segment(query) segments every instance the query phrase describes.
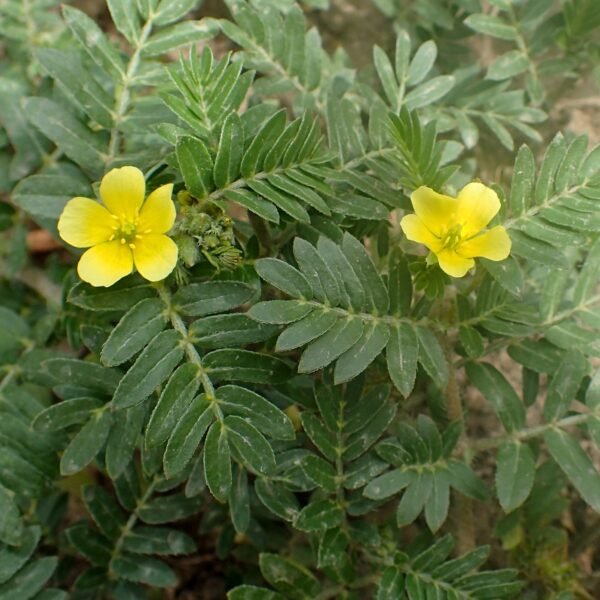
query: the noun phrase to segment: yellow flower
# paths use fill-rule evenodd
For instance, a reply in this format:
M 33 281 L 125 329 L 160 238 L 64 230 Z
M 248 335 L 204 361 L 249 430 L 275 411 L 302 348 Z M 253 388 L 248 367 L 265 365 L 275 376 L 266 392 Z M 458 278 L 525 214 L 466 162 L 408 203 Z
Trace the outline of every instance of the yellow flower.
M 415 213 L 405 216 L 401 222 L 401 228 L 409 240 L 424 244 L 436 257 L 442 270 L 452 277 L 463 277 L 475 264 L 474 257 L 482 257 L 495 261 L 500 261 L 508 257 L 511 247 L 511 241 L 504 227 L 496 226 L 486 231 L 482 231 L 500 210 L 500 202 L 494 190 L 480 183 L 472 182 L 465 186 L 455 198 L 440 194 L 425 186 L 419 188 L 410 196 Z
M 135 167 L 114 168 L 104 176 L 100 184 L 100 193 L 104 206 L 95 200 L 76 196 L 66 204 L 58 223 L 58 230 L 62 239 L 71 245 L 80 248 L 90 248 L 81 256 L 77 269 L 80 278 L 94 286 L 110 286 L 133 271 L 134 266 L 145 279 L 158 282 L 168 276 L 176 265 L 178 252 L 176 244 L 164 234 L 172 227 L 176 214 L 175 207 L 171 199 L 173 184 L 162 185 L 149 195 L 144 203 L 145 183 L 143 173 Z

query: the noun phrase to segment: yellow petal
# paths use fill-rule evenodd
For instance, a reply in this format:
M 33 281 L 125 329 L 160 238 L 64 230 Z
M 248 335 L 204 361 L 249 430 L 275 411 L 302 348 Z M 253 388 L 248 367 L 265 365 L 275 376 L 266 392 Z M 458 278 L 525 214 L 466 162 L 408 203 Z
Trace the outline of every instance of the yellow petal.
M 501 261 L 508 257 L 511 249 L 511 241 L 504 226 L 497 226 L 484 233 L 471 239 L 461 243 L 457 248 L 457 252 L 464 257 L 483 257 L 495 261 Z
M 125 244 L 121 244 L 119 240 L 107 242 L 95 246 L 86 251 L 82 256 L 78 264 L 77 270 L 80 278 L 94 286 L 98 287 L 101 286 L 108 287 L 112 285 L 122 278 L 131 273 L 133 266 L 132 254 L 130 248 Z
M 411 194 L 411 201 L 416 214 L 421 220 L 431 233 L 441 238 L 447 229 L 457 222 L 455 215 L 457 207 L 457 201 L 451 197 L 440 194 L 425 186 L 421 186 Z
M 176 215 L 175 206 L 171 198 L 172 194 L 173 184 L 167 184 L 158 188 L 149 195 L 141 209 L 137 228 L 140 233 L 148 232 L 160 234 L 165 233 L 172 227 Z
M 159 281 L 167 277 L 175 267 L 177 261 L 178 251 L 177 247 L 171 238 L 160 234 L 147 234 L 136 240 L 133 252 L 135 265 L 140 274 L 146 279 L 150 281 Z
M 429 249 L 434 252 L 437 252 L 441 250 L 442 244 L 441 240 L 432 234 L 417 215 L 413 214 L 410 214 L 403 217 L 400 223 L 400 225 L 404 233 L 409 240 L 423 244 Z
M 111 215 L 102 205 L 95 201 L 84 197 L 76 197 L 68 201 L 58 221 L 58 231 L 61 238 L 73 247 L 86 248 L 109 240 L 114 231 L 111 227 L 116 223 Z
M 129 166 L 112 169 L 103 178 L 100 185 L 100 196 L 110 212 L 120 217 L 123 216 L 128 220 L 133 221 L 144 200 L 145 190 L 145 183 L 143 174 L 139 169 Z
M 466 258 L 459 255 L 454 251 L 450 250 L 445 250 L 437 254 L 437 256 L 440 267 L 444 272 L 453 277 L 462 277 L 476 264 L 472 258 Z
M 478 182 L 473 182 L 466 185 L 460 192 L 457 197 L 458 206 L 457 217 L 458 221 L 463 225 L 463 236 L 468 238 L 473 236 L 487 226 L 487 225 L 498 212 L 500 208 L 500 202 L 496 192 L 492 189 Z

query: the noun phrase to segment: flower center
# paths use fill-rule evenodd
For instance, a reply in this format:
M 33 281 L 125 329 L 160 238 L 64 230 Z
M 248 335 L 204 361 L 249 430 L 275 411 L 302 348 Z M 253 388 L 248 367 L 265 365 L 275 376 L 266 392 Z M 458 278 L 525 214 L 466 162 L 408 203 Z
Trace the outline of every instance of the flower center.
M 462 224 L 456 224 L 447 231 L 442 238 L 443 249 L 453 250 L 459 244 L 462 239 Z
M 115 223 L 112 227 L 114 232 L 110 239 L 111 240 L 119 240 L 122 245 L 127 244 L 132 249 L 136 248 L 134 242 L 141 237 L 137 232 L 138 220 L 137 216 L 134 220 L 127 220 L 123 214 L 120 218 L 116 215 L 112 215 Z

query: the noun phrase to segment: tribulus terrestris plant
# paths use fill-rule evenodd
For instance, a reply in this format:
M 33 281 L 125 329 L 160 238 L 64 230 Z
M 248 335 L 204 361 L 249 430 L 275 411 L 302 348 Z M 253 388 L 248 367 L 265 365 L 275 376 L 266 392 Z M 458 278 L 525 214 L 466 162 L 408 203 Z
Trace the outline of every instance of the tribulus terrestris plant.
M 223 598 L 231 600 L 381 600 L 590 599 L 599 597 L 600 472 L 600 341 L 600 160 L 598 110 L 600 14 L 595 0 L 228 0 L 109 0 L 105 3 L 3 0 L 0 11 L 0 600 Z

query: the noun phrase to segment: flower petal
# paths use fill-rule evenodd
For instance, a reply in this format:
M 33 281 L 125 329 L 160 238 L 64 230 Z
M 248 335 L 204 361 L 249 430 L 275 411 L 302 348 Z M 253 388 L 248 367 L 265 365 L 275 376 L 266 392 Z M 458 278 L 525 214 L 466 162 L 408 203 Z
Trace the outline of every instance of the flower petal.
M 447 229 L 457 222 L 455 215 L 458 205 L 456 200 L 448 196 L 440 194 L 425 186 L 421 186 L 411 194 L 411 201 L 416 214 L 421 220 L 431 233 L 441 238 Z
M 423 244 L 429 249 L 434 252 L 440 251 L 442 247 L 442 243 L 440 239 L 433 235 L 416 214 L 410 214 L 403 217 L 400 223 L 400 225 L 404 233 L 409 240 Z
M 61 238 L 70 245 L 80 248 L 86 248 L 109 240 L 114 233 L 113 227 L 115 222 L 110 213 L 99 203 L 88 198 L 76 197 L 67 202 L 58 222 L 58 231 Z
M 77 270 L 80 278 L 94 286 L 98 287 L 101 286 L 108 287 L 112 285 L 122 278 L 131 273 L 133 266 L 132 254 L 130 249 L 126 244 L 122 244 L 117 240 L 102 243 L 91 248 L 83 254 L 78 264 Z
M 129 166 L 112 169 L 103 178 L 100 184 L 100 196 L 110 212 L 120 217 L 125 217 L 128 221 L 133 221 L 144 200 L 145 190 L 145 183 L 143 174 L 139 169 Z
M 462 277 L 476 264 L 472 258 L 466 258 L 461 256 L 454 251 L 450 250 L 445 250 L 437 254 L 438 261 L 441 269 L 447 274 L 453 277 Z
M 133 252 L 135 265 L 140 274 L 146 279 L 150 281 L 159 281 L 167 277 L 174 269 L 177 261 L 178 253 L 178 249 L 174 241 L 170 238 L 164 235 L 158 234 L 147 234 L 136 240 Z
M 171 197 L 172 196 L 173 184 L 167 184 L 155 189 L 148 197 L 141 208 L 137 230 L 141 233 L 150 230 L 151 233 L 162 234 L 167 232 L 172 226 L 174 222 L 176 214 L 175 206 Z
M 494 190 L 478 182 L 473 182 L 466 185 L 459 193 L 457 197 L 458 206 L 457 215 L 458 222 L 463 223 L 463 236 L 468 238 L 473 236 L 487 226 L 492 219 L 498 212 L 500 208 L 500 200 Z
M 508 257 L 511 249 L 511 241 L 506 230 L 503 226 L 496 226 L 486 232 L 467 241 L 463 242 L 458 246 L 457 251 L 461 256 L 468 257 L 483 257 L 495 261 L 501 261 Z

